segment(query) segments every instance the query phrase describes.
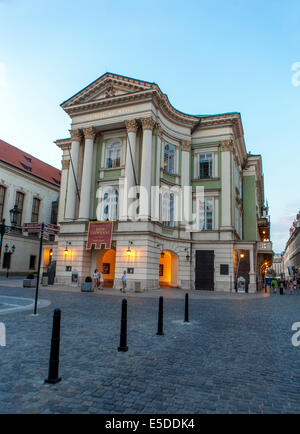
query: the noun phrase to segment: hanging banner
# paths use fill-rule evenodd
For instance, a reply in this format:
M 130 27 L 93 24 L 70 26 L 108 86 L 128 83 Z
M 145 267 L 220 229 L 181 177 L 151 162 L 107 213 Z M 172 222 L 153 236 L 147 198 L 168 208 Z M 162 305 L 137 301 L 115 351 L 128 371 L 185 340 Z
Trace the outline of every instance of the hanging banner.
M 111 247 L 112 236 L 113 228 L 113 222 L 90 222 L 89 225 L 88 235 L 88 239 L 86 249 L 90 250 L 94 244 L 94 249 L 101 249 L 101 245 L 105 245 L 104 249 L 110 249 Z

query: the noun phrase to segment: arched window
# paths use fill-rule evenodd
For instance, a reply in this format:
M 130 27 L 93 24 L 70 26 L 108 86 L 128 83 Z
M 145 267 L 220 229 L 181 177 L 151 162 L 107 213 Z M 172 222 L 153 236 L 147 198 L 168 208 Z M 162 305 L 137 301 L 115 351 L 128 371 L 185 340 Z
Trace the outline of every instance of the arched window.
M 105 162 L 106 160 L 105 167 L 108 168 L 116 168 L 121 166 L 122 150 L 122 144 L 120 140 L 116 140 L 109 142 L 106 146 L 106 155 Z
M 168 172 L 169 173 L 174 174 L 175 172 L 175 150 L 173 145 L 167 144 L 164 147 L 164 170 Z
M 174 225 L 174 193 L 169 193 L 171 192 L 167 191 L 162 194 L 162 223 L 164 226 L 173 227 Z
M 102 220 L 107 221 L 105 220 L 113 221 L 118 220 L 118 190 L 112 187 L 108 187 L 110 188 L 106 189 L 103 195 L 102 200 Z

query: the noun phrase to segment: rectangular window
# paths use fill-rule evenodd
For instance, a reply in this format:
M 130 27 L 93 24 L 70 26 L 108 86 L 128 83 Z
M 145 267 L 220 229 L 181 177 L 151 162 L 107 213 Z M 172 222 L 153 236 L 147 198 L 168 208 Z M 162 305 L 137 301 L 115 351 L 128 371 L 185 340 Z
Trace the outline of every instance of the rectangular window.
M 198 159 L 199 157 L 199 169 L 198 178 L 201 179 L 206 179 L 213 178 L 213 155 L 212 153 L 206 154 L 202 153 L 204 154 L 199 154 Z
M 0 220 L 4 219 L 3 218 L 4 205 L 5 197 L 6 188 L 4 186 L 0 186 Z
M 30 259 L 29 268 L 31 270 L 35 270 L 36 260 L 36 256 L 34 255 L 30 255 Z
M 229 275 L 229 265 L 227 264 L 220 264 L 220 275 Z
M 164 148 L 164 170 L 169 173 L 172 174 L 176 173 L 175 172 L 175 150 L 174 146 L 170 145 L 171 144 L 166 144 Z
M 32 214 L 31 218 L 31 222 L 38 222 L 39 218 L 40 201 L 41 200 L 37 198 L 33 198 Z
M 17 192 L 16 195 L 16 205 L 19 211 L 17 215 L 16 224 L 16 226 L 21 226 L 22 224 L 22 218 L 24 202 L 24 194 L 21 192 Z
M 205 200 L 198 200 L 197 212 L 198 218 L 198 230 L 213 230 L 214 228 L 214 198 L 212 197 L 207 197 L 203 199 Z
M 119 142 L 115 143 L 114 143 L 107 145 L 106 150 L 106 163 L 105 167 L 108 168 L 117 168 L 121 166 L 121 158 L 122 144 Z

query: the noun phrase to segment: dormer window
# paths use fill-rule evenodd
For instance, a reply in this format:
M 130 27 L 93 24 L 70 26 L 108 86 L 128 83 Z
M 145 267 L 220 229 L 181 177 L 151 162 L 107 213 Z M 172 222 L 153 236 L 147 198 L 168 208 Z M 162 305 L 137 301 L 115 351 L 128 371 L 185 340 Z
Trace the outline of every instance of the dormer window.
M 26 170 L 29 172 L 32 172 L 32 168 L 31 167 L 24 164 L 25 163 L 20 162 L 21 166 Z
M 32 159 L 30 157 L 24 156 L 24 158 L 25 158 L 27 162 L 31 164 L 32 163 Z

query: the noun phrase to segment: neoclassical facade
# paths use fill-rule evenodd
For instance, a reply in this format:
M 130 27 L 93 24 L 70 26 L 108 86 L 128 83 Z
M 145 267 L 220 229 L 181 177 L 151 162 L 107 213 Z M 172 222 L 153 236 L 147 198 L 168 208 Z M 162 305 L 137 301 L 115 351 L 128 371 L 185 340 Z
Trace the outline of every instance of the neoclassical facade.
M 175 109 L 157 84 L 134 79 L 110 73 L 107 73 L 60 105 L 72 120 L 70 137 L 55 142 L 62 150 L 62 171 L 58 221 L 61 229 L 54 255 L 57 262 L 56 277 L 59 283 L 69 284 L 75 269 L 81 281 L 96 268 L 104 270 L 105 284 L 119 289 L 122 270 L 128 271 L 128 287 L 137 290 L 146 290 L 160 287 L 230 291 L 235 289 L 238 277 L 244 277 L 247 290 L 253 293 L 262 286 L 263 268 L 272 257 L 272 245 L 269 239 L 269 221 L 264 204 L 264 190 L 261 157 L 247 154 L 240 113 L 233 113 L 205 116 L 188 115 Z M 110 248 L 87 248 L 88 230 L 90 221 L 113 222 L 112 242 Z

